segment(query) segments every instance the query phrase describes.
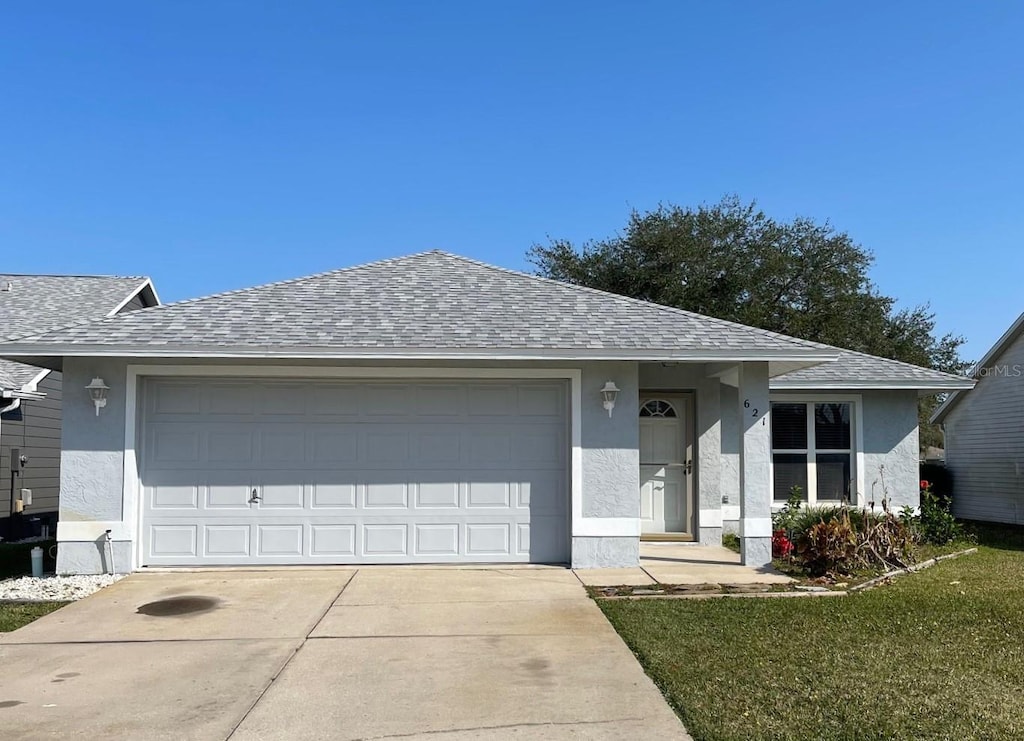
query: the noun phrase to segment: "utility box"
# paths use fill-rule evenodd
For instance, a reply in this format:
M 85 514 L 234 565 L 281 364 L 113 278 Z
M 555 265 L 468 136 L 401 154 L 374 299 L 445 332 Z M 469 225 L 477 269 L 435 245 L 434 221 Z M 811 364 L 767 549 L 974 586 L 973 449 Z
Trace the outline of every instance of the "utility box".
M 27 488 L 22 488 L 20 491 L 20 497 L 26 507 L 32 505 L 32 490 Z
M 20 473 L 22 469 L 21 453 L 19 448 L 11 448 L 10 453 L 10 463 L 11 471 L 14 472 Z

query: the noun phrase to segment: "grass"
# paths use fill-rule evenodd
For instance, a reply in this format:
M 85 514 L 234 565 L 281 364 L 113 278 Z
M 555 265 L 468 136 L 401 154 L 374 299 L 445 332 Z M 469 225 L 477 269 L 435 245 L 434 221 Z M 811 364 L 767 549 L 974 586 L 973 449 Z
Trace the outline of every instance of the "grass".
M 1024 716 L 1019 712 L 1024 682 L 1024 528 L 976 528 L 979 552 L 897 580 L 894 584 L 840 599 L 652 600 L 598 601 L 601 607 L 698 741 L 737 739 L 1024 739 Z
M 0 633 L 12 631 L 64 606 L 67 602 L 38 602 L 34 603 L 0 603 Z

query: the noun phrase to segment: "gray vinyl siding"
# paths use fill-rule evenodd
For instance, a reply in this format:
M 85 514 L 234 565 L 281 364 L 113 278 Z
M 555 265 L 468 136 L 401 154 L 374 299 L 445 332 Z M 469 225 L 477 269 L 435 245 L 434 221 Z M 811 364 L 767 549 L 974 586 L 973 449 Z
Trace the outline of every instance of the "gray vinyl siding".
M 954 512 L 958 517 L 985 521 L 1024 524 L 1024 335 L 1021 335 L 985 369 L 974 389 L 966 392 L 952 409 L 945 421 L 946 460 L 954 478 Z
M 9 504 L 10 482 L 10 452 L 12 448 L 20 448 L 22 455 L 27 456 L 28 462 L 21 477 L 15 483 L 16 492 L 24 487 L 33 491 L 33 504 L 25 508 L 26 515 L 57 511 L 60 477 L 61 433 L 61 372 L 51 372 L 37 385 L 37 390 L 45 393 L 46 397 L 40 400 L 23 401 L 21 405 L 22 420 L 4 420 L 0 425 L 0 472 L 3 478 L 0 496 L 3 511 L 0 516 L 6 516 Z

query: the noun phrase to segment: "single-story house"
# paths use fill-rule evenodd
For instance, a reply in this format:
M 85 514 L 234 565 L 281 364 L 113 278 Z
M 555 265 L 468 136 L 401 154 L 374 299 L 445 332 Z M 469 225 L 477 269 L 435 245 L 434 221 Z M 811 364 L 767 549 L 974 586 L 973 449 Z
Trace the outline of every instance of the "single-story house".
M 39 519 L 41 527 L 53 530 L 57 521 L 60 468 L 61 405 L 62 380 L 61 372 L 9 360 L 0 360 L 0 470 L 3 486 L 0 495 L 0 520 L 6 520 L 22 500 L 22 517 Z M 148 278 L 131 277 L 0 274 L 0 338 L 7 339 L 57 328 L 82 320 L 101 318 L 156 305 L 160 302 Z M 14 479 L 13 498 L 11 493 L 12 450 L 17 450 L 13 468 L 19 469 Z M 0 526 L 4 538 L 10 535 L 9 522 Z
M 894 505 L 917 505 L 917 396 L 972 386 L 968 380 L 625 297 L 528 275 L 441 252 L 429 252 L 167 305 L 0 343 L 0 356 L 64 371 L 65 393 L 58 570 L 91 573 L 107 568 L 108 548 L 119 571 L 155 566 L 457 562 L 536 562 L 605 567 L 637 565 L 641 537 L 720 542 L 724 526 L 738 529 L 745 564 L 770 563 L 771 512 L 797 484 L 812 503 L 880 501 L 885 489 Z
M 949 395 L 933 416 L 933 421 L 942 423 L 945 439 L 945 461 L 953 476 L 953 511 L 956 516 L 974 520 L 1018 524 L 1024 524 L 1024 314 L 1022 314 L 973 369 L 972 376 L 977 382 L 973 390 L 960 390 Z

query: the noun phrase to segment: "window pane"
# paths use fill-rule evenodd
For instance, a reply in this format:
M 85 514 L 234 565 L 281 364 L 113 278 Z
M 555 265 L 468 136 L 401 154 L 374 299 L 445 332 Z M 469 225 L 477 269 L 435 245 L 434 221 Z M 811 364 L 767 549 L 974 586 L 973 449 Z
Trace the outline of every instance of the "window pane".
M 816 458 L 817 491 L 816 496 L 818 500 L 839 501 L 843 500 L 852 501 L 850 488 L 851 474 L 851 454 L 823 454 L 819 453 Z
M 807 412 L 806 405 L 801 403 L 771 403 L 771 418 L 772 448 L 781 450 L 802 449 L 807 449 Z
M 798 485 L 801 489 L 802 500 L 807 502 L 807 454 L 775 454 L 773 458 L 774 488 L 774 499 L 778 501 L 786 501 L 789 497 L 791 488 Z
M 851 445 L 850 404 L 846 403 L 815 404 L 815 437 L 817 449 L 850 449 Z

